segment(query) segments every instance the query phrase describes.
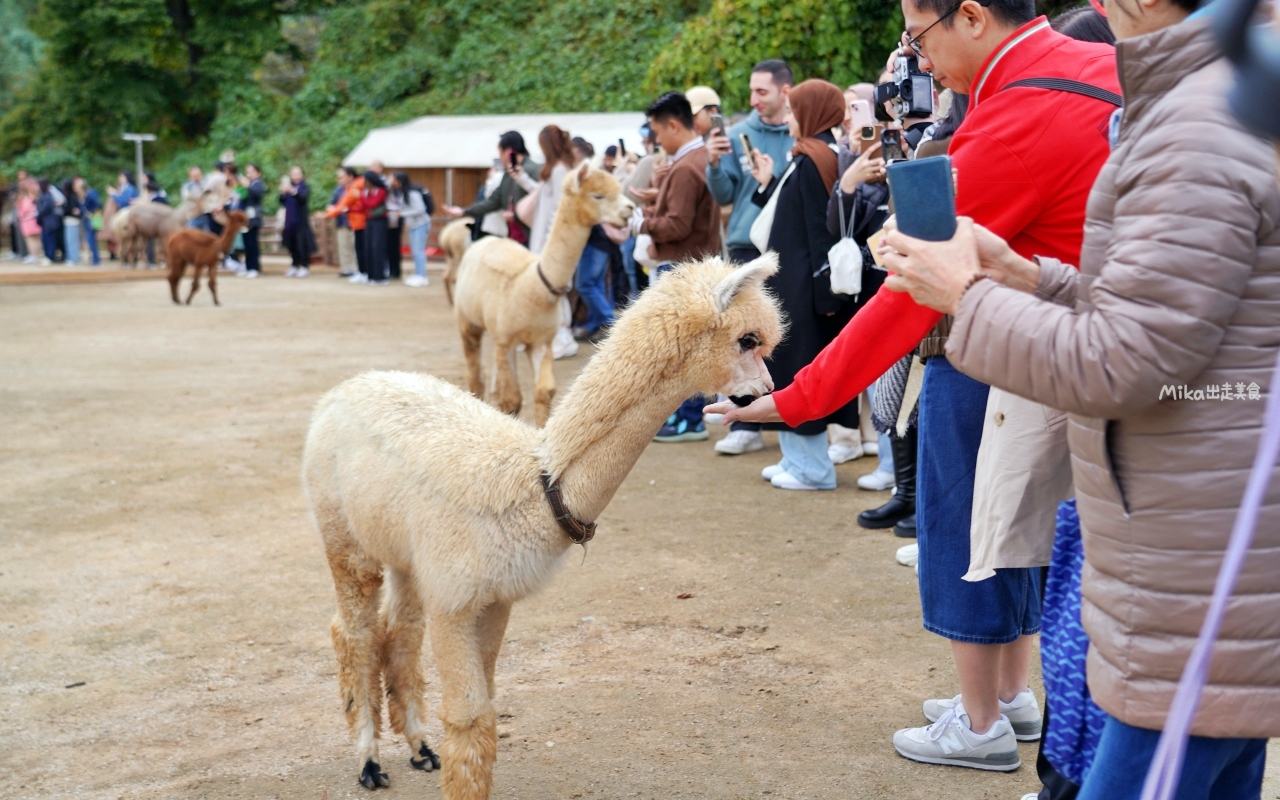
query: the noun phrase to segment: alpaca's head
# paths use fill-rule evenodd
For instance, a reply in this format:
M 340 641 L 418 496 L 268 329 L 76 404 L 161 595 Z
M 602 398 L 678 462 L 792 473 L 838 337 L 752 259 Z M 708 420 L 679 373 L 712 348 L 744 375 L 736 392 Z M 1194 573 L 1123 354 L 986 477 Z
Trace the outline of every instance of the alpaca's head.
M 781 340 L 784 330 L 779 304 L 763 283 L 778 270 L 777 254 L 771 252 L 739 268 L 716 258 L 682 264 L 661 276 L 619 320 L 604 346 L 639 350 L 665 362 L 661 381 L 676 381 L 693 392 L 753 397 L 772 392 L 773 384 L 764 361 Z
M 560 213 L 567 215 L 567 219 L 586 228 L 604 222 L 619 227 L 625 227 L 635 207 L 622 192 L 621 185 L 612 175 L 601 170 L 593 169 L 585 161 L 581 166 L 570 171 L 563 182 L 563 195 L 560 205 Z

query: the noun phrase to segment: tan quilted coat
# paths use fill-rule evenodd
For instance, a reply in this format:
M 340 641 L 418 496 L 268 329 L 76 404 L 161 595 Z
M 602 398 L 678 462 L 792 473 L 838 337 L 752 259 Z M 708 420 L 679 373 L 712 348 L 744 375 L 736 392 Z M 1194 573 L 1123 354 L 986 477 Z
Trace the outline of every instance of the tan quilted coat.
M 981 281 L 965 294 L 947 346 L 947 356 L 958 369 L 985 382 L 1070 413 L 1069 440 L 1085 548 L 1083 621 L 1091 641 L 1087 678 L 1095 699 L 1107 712 L 1130 725 L 1159 729 L 1204 616 L 1258 442 L 1264 406 L 1280 341 L 1280 194 L 1272 146 L 1242 130 L 1226 108 L 1231 70 L 1216 54 L 1207 20 L 1196 20 L 1120 43 L 1117 57 L 1126 102 L 1120 138 L 1090 194 L 1080 272 L 1045 258 L 1038 297 Z M 1272 479 L 1256 540 L 1229 608 L 1194 731 L 1198 736 L 1280 736 L 1280 480 Z

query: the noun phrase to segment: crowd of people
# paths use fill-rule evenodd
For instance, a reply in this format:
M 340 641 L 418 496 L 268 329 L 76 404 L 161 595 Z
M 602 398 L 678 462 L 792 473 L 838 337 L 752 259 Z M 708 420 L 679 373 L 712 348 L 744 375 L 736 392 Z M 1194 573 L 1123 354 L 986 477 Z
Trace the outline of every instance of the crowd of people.
M 656 443 L 705 441 L 708 421 L 731 427 L 713 449 L 724 457 L 764 450 L 763 430 L 776 431 L 780 456 L 760 476 L 779 491 L 836 489 L 837 464 L 870 455 L 879 463 L 857 486 L 893 494 L 856 522 L 908 539 L 897 560 L 917 572 L 924 628 L 950 641 L 957 694 L 920 700 L 925 724 L 886 733 L 886 744 L 915 762 L 1006 772 L 1022 765 L 1017 742 L 1039 741 L 1040 800 L 1137 798 L 1210 595 L 1258 439 L 1280 333 L 1275 275 L 1280 272 L 1280 190 L 1272 145 L 1244 129 L 1225 105 L 1232 78 L 1197 0 L 1097 0 L 1048 21 L 1029 0 L 902 0 L 906 31 L 875 81 L 842 87 L 817 77 L 798 82 L 784 59 L 761 60 L 749 75 L 750 111 L 727 118 L 713 86 L 665 92 L 647 107 L 642 153 L 614 144 L 603 150 L 553 124 L 538 133 L 539 164 L 515 130 L 500 137 L 495 165 L 474 204 L 440 208 L 446 217 L 471 217 L 471 239 L 502 235 L 543 253 L 568 174 L 586 161 L 615 175 L 637 210 L 626 226 L 594 225 L 577 265 L 577 310 L 563 297 L 557 359 L 605 336 L 619 309 L 683 262 L 718 257 L 739 265 L 776 252 L 780 268 L 767 284 L 787 318 L 788 336 L 767 358 L 776 391 L 745 405 L 723 398 L 690 397 L 661 426 Z M 1179 798 L 1259 798 L 1267 737 L 1280 734 L 1279 511 L 1271 505 L 1245 570 L 1186 754 Z M 415 262 L 406 286 L 427 286 L 426 245 L 436 207 L 431 193 L 376 161 L 365 172 L 343 167 L 323 214 L 335 222 L 341 271 L 352 283 L 382 286 L 401 278 L 405 241 Z M 79 177 L 57 186 L 21 174 L 11 193 L 15 258 L 74 259 L 87 244 L 97 264 L 103 202 Z M 950 157 L 959 232 L 948 242 L 925 242 L 898 231 L 894 215 L 914 200 L 891 192 L 886 178 L 892 163 Z M 264 182 L 256 164 L 239 173 L 228 158 L 207 178 L 194 166 L 181 196 L 201 209 L 189 224 L 216 232 L 218 208 L 246 209 L 243 273 L 257 276 Z M 307 277 L 313 252 L 311 187 L 296 166 L 278 186 L 291 277 Z M 118 207 L 164 196 L 151 180 L 142 194 L 127 171 L 109 196 Z M 1048 702 L 1042 706 L 1028 679 L 1039 652 Z

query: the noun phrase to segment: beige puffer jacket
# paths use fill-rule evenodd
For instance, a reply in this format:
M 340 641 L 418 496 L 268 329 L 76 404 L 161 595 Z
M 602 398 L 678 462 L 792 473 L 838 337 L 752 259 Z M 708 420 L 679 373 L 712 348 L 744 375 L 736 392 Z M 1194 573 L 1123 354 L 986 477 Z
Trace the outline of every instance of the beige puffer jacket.
M 1280 342 L 1280 194 L 1272 146 L 1242 130 L 1226 107 L 1231 71 L 1217 55 L 1207 20 L 1196 20 L 1120 43 L 1117 58 L 1126 104 L 1119 140 L 1089 198 L 1081 270 L 1043 258 L 1039 298 L 982 280 L 965 294 L 948 342 L 947 356 L 958 369 L 977 379 L 1071 413 L 1068 434 L 1085 549 L 1083 622 L 1091 640 L 1087 676 L 1093 697 L 1106 711 L 1127 724 L 1159 729 L 1205 614 L 1258 443 L 1265 401 Z M 1199 736 L 1280 736 L 1280 480 L 1276 470 L 1266 499 L 1257 535 L 1229 608 L 1193 732 Z

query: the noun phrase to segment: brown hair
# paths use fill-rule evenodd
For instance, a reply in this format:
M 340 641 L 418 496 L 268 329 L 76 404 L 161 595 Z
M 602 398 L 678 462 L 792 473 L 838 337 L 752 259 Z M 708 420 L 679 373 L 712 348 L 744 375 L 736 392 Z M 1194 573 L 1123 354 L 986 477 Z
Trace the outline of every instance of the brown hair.
M 556 163 L 561 163 L 568 167 L 572 167 L 574 162 L 570 134 L 555 125 L 547 125 L 539 134 L 539 143 L 546 160 L 540 172 L 540 178 L 544 181 L 549 179 Z

